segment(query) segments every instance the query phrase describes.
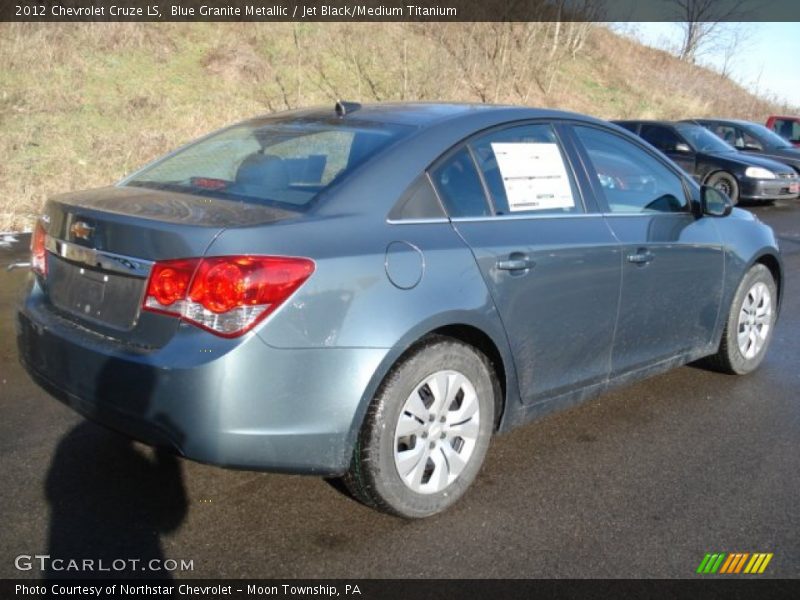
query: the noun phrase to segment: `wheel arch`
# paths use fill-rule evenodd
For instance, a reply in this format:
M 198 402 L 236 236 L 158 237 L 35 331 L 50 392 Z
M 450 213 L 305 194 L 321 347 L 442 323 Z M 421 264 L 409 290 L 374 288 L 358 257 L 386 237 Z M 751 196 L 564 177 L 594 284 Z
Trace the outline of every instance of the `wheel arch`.
M 702 185 L 706 185 L 710 179 L 714 176 L 718 174 L 725 174 L 733 178 L 738 187 L 739 184 L 738 179 L 734 173 L 727 169 L 720 167 L 716 167 L 708 171 L 704 176 L 702 180 Z
M 739 291 L 745 289 L 743 285 L 748 276 L 757 265 L 767 269 L 770 273 L 775 283 L 777 297 L 775 303 L 776 320 L 779 315 L 782 295 L 783 269 L 781 259 L 776 247 L 767 247 L 754 254 L 748 261 L 742 263 L 741 272 L 737 268 L 738 276 L 730 287 L 730 294 L 727 304 L 728 308 L 725 314 L 725 318 L 720 321 L 716 346 L 716 352 L 703 358 L 701 363 L 713 370 L 729 374 L 745 374 L 756 368 L 762 359 L 752 367 L 748 367 L 736 357 L 741 355 L 741 360 L 749 360 L 742 354 L 732 354 L 730 348 L 736 346 L 736 341 L 726 338 L 728 328 L 733 318 L 741 308 L 741 304 L 735 304 Z
M 490 319 L 486 322 L 477 322 L 466 314 L 457 314 L 448 319 L 437 318 L 426 321 L 408 333 L 392 348 L 387 352 L 366 388 L 359 404 L 359 408 L 354 417 L 347 440 L 346 451 L 351 457 L 370 403 L 378 392 L 393 368 L 405 356 L 434 335 L 452 338 L 475 347 L 487 356 L 492 366 L 500 394 L 495 419 L 495 432 L 506 430 L 514 419 L 514 407 L 519 405 L 519 391 L 516 372 L 504 330 L 498 320 L 496 324 Z
M 778 299 L 778 307 L 780 307 L 782 299 L 783 283 L 783 268 L 780 260 L 775 254 L 768 252 L 764 252 L 756 257 L 752 262 L 751 267 L 756 264 L 760 264 L 766 267 L 771 273 L 776 284 Z
M 494 430 L 498 431 L 506 406 L 508 385 L 506 367 L 501 353 L 494 341 L 486 333 L 474 326 L 463 324 L 454 324 L 441 327 L 430 332 L 417 343 L 422 343 L 431 336 L 442 336 L 458 340 L 482 352 L 488 359 L 494 375 L 494 379 L 499 388 L 499 395 L 496 399 Z

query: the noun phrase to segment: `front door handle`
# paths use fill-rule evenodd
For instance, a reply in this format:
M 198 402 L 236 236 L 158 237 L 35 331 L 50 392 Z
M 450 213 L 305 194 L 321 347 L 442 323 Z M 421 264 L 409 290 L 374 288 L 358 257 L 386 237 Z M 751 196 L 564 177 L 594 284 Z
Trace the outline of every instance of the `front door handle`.
M 633 263 L 639 265 L 644 265 L 654 260 L 655 256 L 653 253 L 648 250 L 644 249 L 638 249 L 635 253 L 628 255 L 627 258 L 628 262 Z
M 9 264 L 6 268 L 6 270 L 10 272 L 16 269 L 29 268 L 30 268 L 31 264 L 30 262 L 17 262 L 19 263 L 15 263 Z
M 518 252 L 514 252 L 506 259 L 497 261 L 496 265 L 499 270 L 516 271 L 523 271 L 529 269 L 531 266 L 531 262 L 526 255 Z

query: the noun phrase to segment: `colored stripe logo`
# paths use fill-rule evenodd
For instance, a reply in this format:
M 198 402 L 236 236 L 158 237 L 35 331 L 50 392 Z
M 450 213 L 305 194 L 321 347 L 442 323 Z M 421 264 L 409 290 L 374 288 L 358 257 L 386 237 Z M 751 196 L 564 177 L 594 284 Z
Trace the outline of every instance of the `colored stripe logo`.
M 743 553 L 706 553 L 696 571 L 699 574 L 762 574 L 766 569 L 774 554 L 772 553 Z

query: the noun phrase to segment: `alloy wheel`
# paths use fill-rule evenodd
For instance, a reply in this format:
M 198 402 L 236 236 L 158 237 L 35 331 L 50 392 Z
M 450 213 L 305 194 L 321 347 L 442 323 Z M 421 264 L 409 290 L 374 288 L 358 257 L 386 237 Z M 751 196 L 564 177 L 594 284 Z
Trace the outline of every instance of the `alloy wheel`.
M 770 290 L 763 282 L 757 282 L 750 289 L 745 297 L 740 310 L 737 331 L 737 340 L 739 349 L 743 357 L 750 360 L 760 352 L 768 338 L 773 310 Z
M 394 458 L 397 471 L 405 485 L 413 491 L 422 494 L 432 494 L 442 491 L 456 480 L 468 464 L 475 448 L 479 433 L 480 413 L 478 397 L 474 386 L 464 374 L 452 370 L 443 370 L 430 375 L 417 385 L 404 403 L 394 434 Z

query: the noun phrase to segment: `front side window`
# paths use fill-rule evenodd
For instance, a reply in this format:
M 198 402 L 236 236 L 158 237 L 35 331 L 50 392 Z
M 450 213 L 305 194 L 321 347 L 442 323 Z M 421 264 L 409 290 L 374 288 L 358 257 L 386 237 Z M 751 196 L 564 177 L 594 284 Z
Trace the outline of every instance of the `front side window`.
M 761 142 L 756 138 L 749 134 L 746 130 L 738 129 L 738 130 L 741 135 L 741 140 L 737 140 L 736 148 L 757 148 L 762 146 Z
M 700 152 L 730 152 L 735 149 L 703 126 L 686 123 L 677 123 L 675 126 L 676 131 L 687 140 L 689 144 Z
M 721 139 L 730 145 L 740 148 L 744 146 L 744 141 L 741 130 L 729 125 L 724 124 L 720 124 L 713 127 L 713 132 L 717 134 Z
M 757 148 L 761 146 L 761 142 L 753 136 L 748 133 L 745 129 L 726 124 L 719 124 L 711 129 L 719 137 L 728 144 L 738 149 L 747 148 Z
M 574 130 L 590 159 L 590 176 L 594 176 L 605 197 L 610 213 L 664 213 L 685 212 L 689 206 L 681 178 L 660 161 L 641 148 L 617 135 L 593 127 L 575 126 Z
M 552 126 L 548 124 L 531 124 L 495 131 L 472 141 L 470 145 L 492 199 L 496 214 L 535 213 L 559 214 L 581 212 L 582 208 L 576 188 Z
M 124 185 L 169 190 L 262 204 L 274 204 L 291 208 L 303 208 L 325 189 L 345 176 L 368 159 L 405 135 L 411 128 L 373 123 L 343 125 L 320 122 L 264 122 L 235 126 L 197 142 L 147 167 L 126 181 Z

